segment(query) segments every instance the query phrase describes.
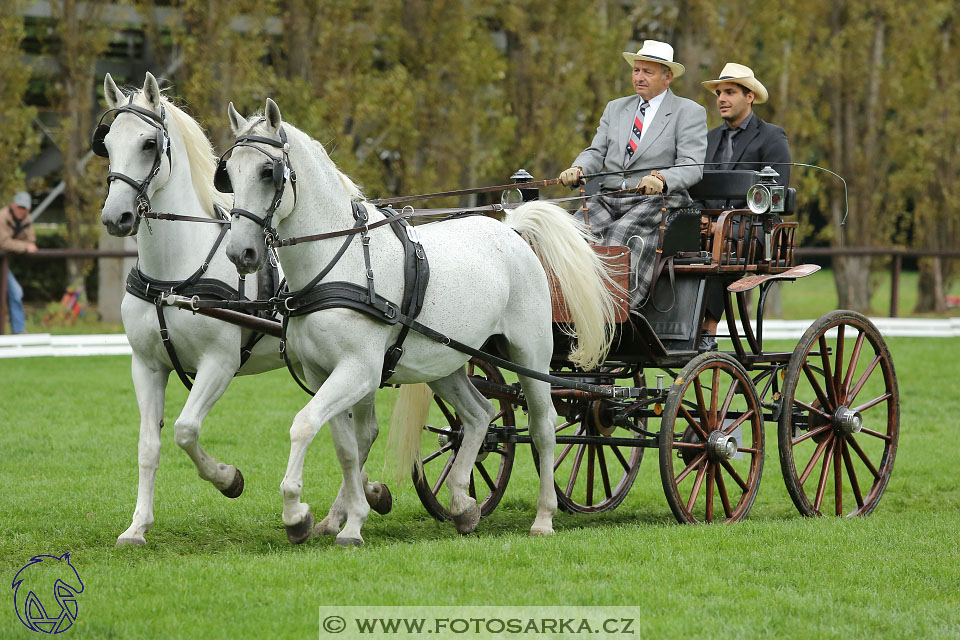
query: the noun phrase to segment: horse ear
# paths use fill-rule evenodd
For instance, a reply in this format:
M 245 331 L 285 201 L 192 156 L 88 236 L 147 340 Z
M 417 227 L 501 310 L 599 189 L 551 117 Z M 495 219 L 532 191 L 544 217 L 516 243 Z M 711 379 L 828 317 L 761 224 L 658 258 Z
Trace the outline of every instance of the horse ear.
M 113 79 L 110 73 L 106 73 L 104 80 L 104 95 L 107 106 L 112 109 L 117 107 L 125 101 L 126 97 L 116 84 Z
M 231 100 L 228 106 L 227 112 L 232 131 L 235 136 L 240 134 L 247 126 L 247 121 L 235 108 Z
M 148 71 L 145 76 L 145 81 L 143 87 L 143 92 L 148 102 L 154 110 L 155 109 L 159 108 L 161 95 L 158 83 L 153 74 Z
M 266 101 L 265 112 L 264 112 L 268 125 L 274 132 L 278 131 L 282 123 L 282 120 L 280 110 L 278 106 L 271 98 L 267 98 Z

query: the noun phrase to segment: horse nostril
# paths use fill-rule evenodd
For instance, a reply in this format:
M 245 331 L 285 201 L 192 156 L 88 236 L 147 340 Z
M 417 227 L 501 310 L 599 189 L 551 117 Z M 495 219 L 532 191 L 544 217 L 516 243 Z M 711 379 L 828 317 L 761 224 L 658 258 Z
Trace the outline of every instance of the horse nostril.
M 256 251 L 252 248 L 247 248 L 242 252 L 241 259 L 242 263 L 246 265 L 251 265 L 255 264 L 256 260 Z
M 132 226 L 134 222 L 134 214 L 130 211 L 126 211 L 120 215 L 118 223 L 119 226 L 124 227 Z

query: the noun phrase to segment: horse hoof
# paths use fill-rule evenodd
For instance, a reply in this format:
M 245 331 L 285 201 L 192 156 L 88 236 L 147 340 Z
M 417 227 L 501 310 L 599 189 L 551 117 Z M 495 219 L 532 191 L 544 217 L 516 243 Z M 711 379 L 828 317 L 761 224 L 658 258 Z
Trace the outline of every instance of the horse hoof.
M 548 536 L 554 533 L 552 527 L 535 527 L 537 526 L 531 528 L 530 533 L 531 536 Z
M 222 494 L 231 499 L 239 497 L 242 493 L 244 488 L 244 479 L 242 474 L 239 469 L 237 469 L 233 480 L 229 487 L 220 490 Z
M 296 525 L 290 526 L 285 526 L 287 537 L 290 543 L 295 544 L 301 544 L 309 539 L 313 531 L 314 523 L 314 517 L 309 511 L 307 517 L 301 522 Z
M 335 546 L 342 547 L 357 547 L 365 544 L 361 538 L 343 537 L 337 537 L 335 540 Z
M 116 548 L 121 548 L 131 546 L 146 546 L 146 541 L 144 536 L 121 536 L 117 539 Z
M 370 504 L 371 508 L 380 515 L 387 515 L 392 509 L 392 495 L 387 485 L 382 483 L 377 483 L 380 487 L 379 499 L 374 503 Z
M 453 517 L 453 521 L 459 533 L 465 535 L 472 533 L 478 524 L 480 519 L 480 507 L 474 504 L 462 513 Z

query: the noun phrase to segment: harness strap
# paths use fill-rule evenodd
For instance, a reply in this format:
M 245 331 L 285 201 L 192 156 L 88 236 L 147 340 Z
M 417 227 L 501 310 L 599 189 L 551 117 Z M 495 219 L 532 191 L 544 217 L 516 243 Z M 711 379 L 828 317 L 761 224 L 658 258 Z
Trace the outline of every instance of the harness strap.
M 282 320 L 281 333 L 280 350 L 287 368 L 291 376 L 303 390 L 311 396 L 315 396 L 315 393 L 300 379 L 293 366 L 286 349 L 286 334 L 290 315 L 284 315 Z
M 400 312 L 397 305 L 382 298 L 372 302 L 366 289 L 358 285 L 346 282 L 322 283 L 315 291 L 311 292 L 310 298 L 303 307 L 298 308 L 283 319 L 285 326 L 290 316 L 307 314 L 318 310 L 334 308 L 347 308 L 359 311 L 388 324 L 401 324 L 434 341 L 471 356 L 480 358 L 494 365 L 521 375 L 567 388 L 576 389 L 607 397 L 617 397 L 612 387 L 589 384 L 547 374 L 518 365 L 512 362 L 462 343 L 428 327 Z
M 164 315 L 163 305 L 159 297 L 155 303 L 157 311 L 161 339 L 173 366 L 180 380 L 188 390 L 192 390 L 193 383 L 192 378 L 195 378 L 196 373 L 187 373 L 184 369 L 176 353 L 176 351 L 170 338 Z

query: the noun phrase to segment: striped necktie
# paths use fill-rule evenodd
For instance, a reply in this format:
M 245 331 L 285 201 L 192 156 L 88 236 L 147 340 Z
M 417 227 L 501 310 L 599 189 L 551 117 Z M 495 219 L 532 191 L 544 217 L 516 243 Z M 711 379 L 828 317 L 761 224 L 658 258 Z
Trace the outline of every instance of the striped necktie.
M 641 99 L 640 103 L 637 110 L 627 145 L 625 149 L 625 153 L 623 163 L 624 169 L 626 166 L 638 148 L 643 127 L 645 111 L 649 105 L 648 101 Z

